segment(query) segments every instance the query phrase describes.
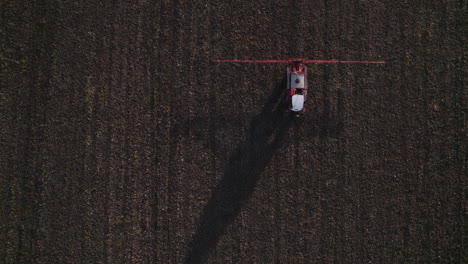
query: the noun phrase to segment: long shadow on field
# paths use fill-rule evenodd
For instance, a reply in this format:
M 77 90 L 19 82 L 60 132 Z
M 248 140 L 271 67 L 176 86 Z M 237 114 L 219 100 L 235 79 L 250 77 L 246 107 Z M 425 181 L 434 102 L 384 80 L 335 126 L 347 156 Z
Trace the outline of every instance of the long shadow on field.
M 231 156 L 227 164 L 222 178 L 204 209 L 200 219 L 200 224 L 192 239 L 189 252 L 185 263 L 205 263 L 210 253 L 225 230 L 232 223 L 255 189 L 256 184 L 259 177 L 280 145 L 291 124 L 294 117 L 286 111 L 286 107 L 282 97 L 286 84 L 285 78 L 281 83 L 277 85 L 264 106 L 262 112 L 251 120 L 250 126 L 246 140 L 242 142 Z

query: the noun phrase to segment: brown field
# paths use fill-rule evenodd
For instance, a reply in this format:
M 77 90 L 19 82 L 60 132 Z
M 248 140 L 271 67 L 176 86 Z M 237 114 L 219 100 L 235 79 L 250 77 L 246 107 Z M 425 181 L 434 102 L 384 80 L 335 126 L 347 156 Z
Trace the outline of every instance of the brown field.
M 466 2 L 449 0 L 427 3 L 352 0 L 340 1 L 273 0 L 269 1 L 116 1 L 112 4 L 92 4 L 100 1 L 6 1 L 1 4 L 0 176 L 0 263 L 429 263 L 468 263 L 467 253 L 466 106 L 466 48 L 467 38 Z M 386 65 L 344 64 L 309 64 L 309 96 L 305 113 L 299 118 L 290 115 L 283 104 L 286 68 L 285 64 L 213 64 L 209 59 L 280 59 L 293 57 L 315 59 L 386 60 Z

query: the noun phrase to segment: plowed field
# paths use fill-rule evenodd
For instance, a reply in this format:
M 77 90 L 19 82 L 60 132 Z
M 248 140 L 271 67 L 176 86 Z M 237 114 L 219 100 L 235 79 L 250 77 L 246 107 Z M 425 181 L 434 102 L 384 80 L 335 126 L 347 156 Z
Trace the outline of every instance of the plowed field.
M 277 0 L 263 1 L 103 1 L 39 1 L 7 1 L 1 4 L 2 30 L 0 114 L 1 151 L 0 156 L 0 263 L 467 263 L 466 108 L 466 2 L 462 1 L 334 1 Z M 282 59 L 294 57 L 314 59 L 385 60 L 387 64 L 309 64 L 309 93 L 305 113 L 298 118 L 287 112 L 284 103 L 286 64 L 214 64 L 210 59 Z

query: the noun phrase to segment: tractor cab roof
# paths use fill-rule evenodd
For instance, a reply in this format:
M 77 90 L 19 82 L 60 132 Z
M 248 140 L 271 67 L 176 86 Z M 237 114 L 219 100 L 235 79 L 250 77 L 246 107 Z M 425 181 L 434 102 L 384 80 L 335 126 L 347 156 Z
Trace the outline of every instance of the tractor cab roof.
M 304 105 L 304 95 L 300 95 L 296 94 L 291 97 L 291 110 L 297 112 L 302 110 Z

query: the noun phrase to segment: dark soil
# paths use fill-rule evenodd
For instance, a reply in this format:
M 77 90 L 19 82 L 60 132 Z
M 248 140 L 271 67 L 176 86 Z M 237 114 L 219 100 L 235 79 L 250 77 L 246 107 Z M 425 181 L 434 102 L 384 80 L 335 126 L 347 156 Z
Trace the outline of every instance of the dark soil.
M 240 4 L 235 1 L 104 1 L 116 3 L 93 4 L 100 1 L 8 1 L 1 3 L 1 51 L 0 136 L 0 263 L 467 263 L 466 101 L 466 1 L 457 1 L 417 4 L 412 1 L 246 1 Z M 292 57 L 351 60 L 386 60 L 388 64 L 309 64 L 309 97 L 304 115 L 296 117 L 287 112 L 284 102 L 286 64 L 213 64 L 209 59 L 283 59 Z

